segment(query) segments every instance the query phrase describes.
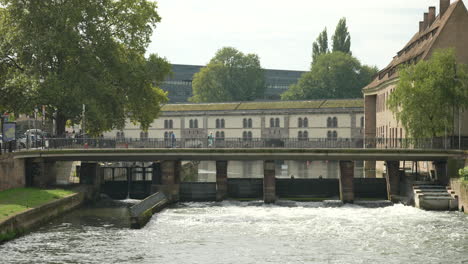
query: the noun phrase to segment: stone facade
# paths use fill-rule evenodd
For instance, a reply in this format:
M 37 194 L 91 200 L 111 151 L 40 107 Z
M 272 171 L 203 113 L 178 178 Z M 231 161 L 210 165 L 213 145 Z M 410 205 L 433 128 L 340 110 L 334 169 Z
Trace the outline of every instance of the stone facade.
M 327 138 L 335 134 L 337 138 L 358 139 L 363 137 L 364 112 L 362 99 L 353 99 L 349 100 L 288 101 L 241 103 L 193 104 L 170 104 L 163 106 L 161 116 L 153 122 L 146 135 L 138 126 L 129 122 L 121 132 L 116 130 L 104 133 L 104 137 L 113 138 L 123 134 L 127 138 L 140 138 L 144 136 L 148 138 L 167 138 L 171 132 L 175 133 L 177 139 L 184 138 L 206 138 L 211 131 L 215 137 L 234 138 L 243 138 L 247 136 L 253 138 L 297 138 L 301 135 L 307 134 L 306 138 Z

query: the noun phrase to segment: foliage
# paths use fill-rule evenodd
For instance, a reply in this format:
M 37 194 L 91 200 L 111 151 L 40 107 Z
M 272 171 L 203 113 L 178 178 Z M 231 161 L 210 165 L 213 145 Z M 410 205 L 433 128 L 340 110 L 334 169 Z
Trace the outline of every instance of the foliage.
M 328 47 L 328 40 L 327 29 L 325 28 L 319 35 L 317 38 L 317 39 L 313 44 L 313 50 L 312 59 L 312 63 L 314 63 L 321 54 L 325 54 L 329 52 Z
M 346 23 L 346 18 L 342 18 L 338 23 L 338 24 L 336 28 L 335 33 L 332 38 L 333 42 L 333 52 L 340 51 L 346 53 L 351 54 L 350 48 L 351 44 L 351 39 Z
M 11 189 L 0 192 L 0 204 L 2 204 L 0 211 L 0 220 L 8 217 L 15 214 L 26 210 L 32 208 L 40 206 L 46 203 L 69 195 L 75 193 L 67 190 L 57 189 L 45 190 L 41 189 L 31 188 L 14 188 L 16 189 Z
M 55 118 L 59 135 L 63 134 L 67 119 L 76 124 L 81 121 L 82 105 L 86 104 L 86 127 L 88 133 L 95 134 L 123 126 L 127 117 L 133 122 L 139 122 L 142 128 L 147 129 L 160 110 L 159 103 L 167 101 L 166 93 L 156 87 L 170 71 L 170 65 L 166 60 L 153 55 L 145 59 L 144 54 L 154 27 L 161 20 L 156 11 L 156 3 L 148 0 L 121 0 L 117 1 L 97 0 L 72 0 L 66 1 L 44 0 L 38 1 L 0 0 L 0 91 L 3 95 L 0 99 L 0 110 L 6 110 L 18 113 L 31 113 L 35 106 L 46 105 L 47 118 Z
M 313 65 L 310 72 L 303 74 L 297 83 L 290 86 L 288 90 L 281 95 L 282 100 L 320 99 L 351 98 L 362 98 L 361 89 L 372 80 L 372 76 L 378 71 L 375 67 L 363 66 L 357 59 L 350 55 L 339 51 L 320 55 L 317 60 Z
M 462 169 L 459 169 L 459 174 L 460 178 L 461 178 L 466 181 L 468 181 L 468 167 L 466 167 Z
M 248 101 L 256 99 L 263 96 L 266 86 L 264 72 L 260 65 L 259 57 L 254 54 L 245 54 L 235 49 L 228 46 L 217 51 L 216 55 L 211 59 L 207 66 L 203 68 L 197 73 L 194 76 L 192 85 L 193 89 L 193 96 L 189 100 L 193 102 L 215 102 L 238 101 Z
M 396 88 L 390 96 L 388 103 L 390 109 L 395 115 L 397 120 L 403 125 L 410 137 L 417 138 L 423 138 L 443 136 L 447 133 L 452 133 L 455 113 L 460 109 L 465 109 L 468 105 L 468 73 L 467 66 L 456 62 L 455 50 L 451 49 L 435 51 L 430 60 L 425 61 L 421 61 L 417 64 L 404 67 L 399 70 L 399 82 Z

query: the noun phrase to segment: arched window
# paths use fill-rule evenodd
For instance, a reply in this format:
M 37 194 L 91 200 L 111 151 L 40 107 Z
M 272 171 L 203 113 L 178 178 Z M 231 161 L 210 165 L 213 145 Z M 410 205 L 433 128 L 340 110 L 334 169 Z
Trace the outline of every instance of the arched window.
M 328 117 L 327 120 L 327 127 L 332 127 L 332 121 L 331 117 Z
M 220 136 L 219 131 L 217 131 L 215 135 L 216 138 L 219 138 Z
M 194 128 L 198 128 L 198 121 L 196 118 L 194 121 Z
M 193 121 L 194 120 L 190 119 L 189 124 L 189 128 L 193 128 L 194 126 Z
M 226 120 L 222 119 L 220 121 L 220 126 L 221 128 L 225 128 L 225 121 Z
M 270 127 L 275 127 L 275 122 L 274 118 L 270 118 Z
M 301 139 L 302 139 L 303 136 L 302 131 L 299 131 L 298 134 L 298 138 Z
M 247 128 L 248 124 L 247 125 L 247 120 L 245 117 L 243 120 L 243 128 Z
M 308 139 L 308 131 L 304 131 L 303 133 L 303 137 L 304 139 Z
M 275 120 L 275 127 L 280 127 L 280 120 L 281 119 L 277 118 Z
M 248 128 L 252 128 L 252 120 L 250 117 L 248 120 Z
M 338 122 L 336 117 L 333 117 L 333 127 L 338 127 Z
M 303 127 L 303 122 L 302 118 L 299 117 L 298 120 L 298 127 L 301 128 Z
M 303 127 L 306 128 L 308 127 L 308 119 L 306 116 L 303 120 Z
M 337 139 L 337 132 L 335 131 L 333 131 L 333 139 Z
M 330 139 L 332 138 L 332 133 L 333 132 L 329 131 L 327 133 L 327 138 Z
M 168 120 L 164 120 L 164 128 L 168 128 L 169 127 L 168 122 Z
M 218 119 L 216 119 L 216 128 L 220 128 L 220 120 Z
M 252 139 L 252 133 L 250 130 L 247 134 L 247 137 L 250 139 Z
M 243 138 L 244 140 L 247 139 L 247 133 L 245 130 L 243 133 Z
M 225 134 L 224 131 L 221 131 L 220 135 L 221 139 L 224 139 L 225 138 Z
M 360 122 L 360 126 L 361 128 L 364 127 L 364 117 L 361 117 Z

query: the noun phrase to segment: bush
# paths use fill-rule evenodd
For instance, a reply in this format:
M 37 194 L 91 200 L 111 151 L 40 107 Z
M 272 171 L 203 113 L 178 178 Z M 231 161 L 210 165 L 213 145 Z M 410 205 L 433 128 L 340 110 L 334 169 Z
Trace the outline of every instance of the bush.
M 459 174 L 460 178 L 461 178 L 466 181 L 468 181 L 468 166 L 464 168 L 459 170 Z

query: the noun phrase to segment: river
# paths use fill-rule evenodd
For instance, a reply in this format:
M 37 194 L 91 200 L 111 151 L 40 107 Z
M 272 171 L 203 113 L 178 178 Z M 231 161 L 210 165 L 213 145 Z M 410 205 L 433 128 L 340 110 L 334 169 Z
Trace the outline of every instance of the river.
M 81 208 L 55 220 L 34 232 L 0 246 L 0 263 L 7 263 L 211 263 L 422 263 L 468 263 L 468 216 L 458 212 L 431 212 L 401 205 L 373 209 L 350 205 L 339 208 L 325 208 L 322 203 L 308 203 L 281 201 L 274 205 L 265 205 L 261 202 L 184 203 L 169 208 L 154 216 L 145 228 L 138 230 L 128 229 L 127 209 L 125 203 L 106 200 L 92 207 Z

